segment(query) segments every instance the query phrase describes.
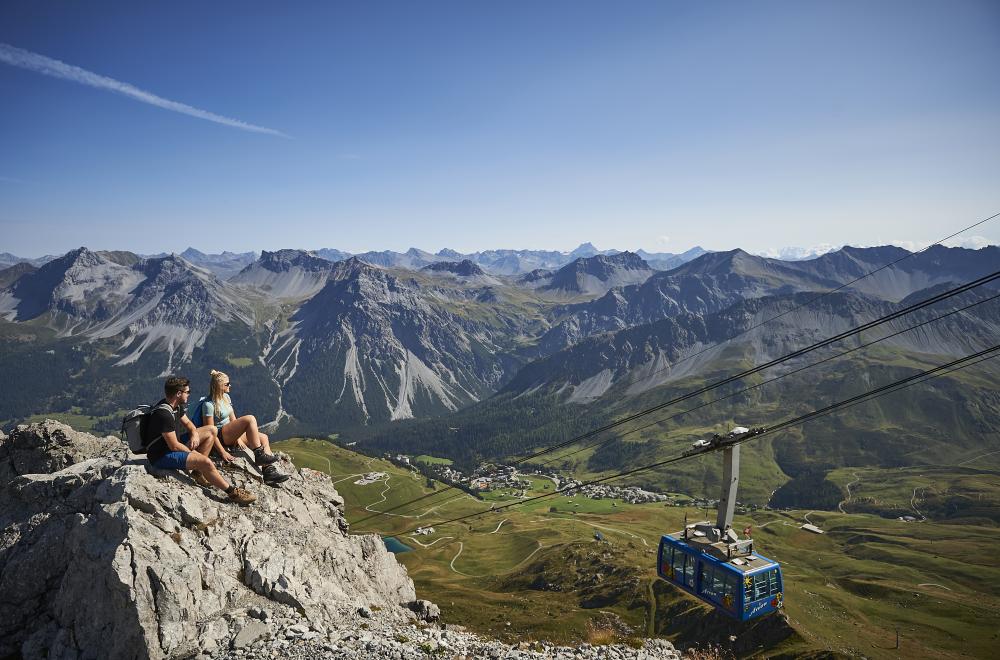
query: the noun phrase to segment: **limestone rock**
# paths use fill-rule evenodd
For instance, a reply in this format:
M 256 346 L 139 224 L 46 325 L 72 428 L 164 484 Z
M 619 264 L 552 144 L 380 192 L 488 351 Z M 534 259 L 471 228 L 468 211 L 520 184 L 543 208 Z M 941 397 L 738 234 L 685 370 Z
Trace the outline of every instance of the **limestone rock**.
M 415 600 L 406 604 L 406 607 L 412 611 L 419 619 L 430 623 L 437 622 L 440 618 L 440 610 L 438 606 L 431 602 L 426 600 Z
M 29 657 L 176 658 L 213 653 L 230 645 L 230 617 L 238 611 L 236 636 L 243 643 L 270 625 L 245 615 L 248 608 L 292 606 L 317 629 L 325 629 L 367 605 L 403 621 L 407 612 L 399 605 L 415 600 L 413 583 L 376 535 L 347 536 L 343 530 L 343 502 L 325 474 L 298 470 L 280 489 L 269 488 L 240 473 L 227 473 L 228 480 L 255 493 L 259 500 L 248 508 L 232 505 L 220 491 L 204 492 L 180 472 L 151 474 L 143 457 L 133 456 L 119 439 L 94 437 L 50 420 L 19 428 L 0 442 L 0 650 L 0 655 Z

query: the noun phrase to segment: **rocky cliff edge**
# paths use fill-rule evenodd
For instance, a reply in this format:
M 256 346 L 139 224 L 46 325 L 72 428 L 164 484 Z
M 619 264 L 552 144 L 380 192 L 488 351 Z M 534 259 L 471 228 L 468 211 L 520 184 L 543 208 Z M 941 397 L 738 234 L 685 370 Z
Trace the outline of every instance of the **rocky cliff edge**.
M 421 658 L 548 660 L 678 660 L 681 656 L 666 639 L 647 639 L 641 648 L 620 645 L 567 647 L 529 640 L 512 645 L 465 631 L 461 626 L 438 624 L 438 606 L 415 598 L 412 581 L 376 535 L 349 536 L 341 499 L 327 475 L 285 463 L 284 470 L 295 474 L 278 489 L 268 488 L 240 470 L 226 474 L 231 481 L 256 493 L 257 502 L 240 508 L 214 492 L 203 491 L 181 472 L 148 470 L 145 458 L 133 455 L 116 437 L 96 438 L 49 419 L 0 438 L 0 658 L 48 659 L 189 658 L 226 660 L 323 659 L 336 660 L 405 660 Z
M 174 658 L 228 651 L 247 622 L 283 616 L 300 619 L 306 635 L 338 627 L 374 610 L 381 619 L 404 621 L 414 615 L 403 606 L 416 600 L 413 583 L 376 535 L 349 536 L 342 500 L 326 475 L 307 469 L 296 470 L 282 488 L 272 489 L 238 471 L 226 477 L 256 494 L 259 500 L 247 508 L 231 504 L 218 492 L 203 491 L 181 472 L 150 471 L 144 458 L 130 454 L 122 441 L 112 437 L 98 438 L 49 420 L 17 429 L 8 437 L 0 437 L 0 657 Z M 267 631 L 267 623 L 257 626 L 259 637 Z

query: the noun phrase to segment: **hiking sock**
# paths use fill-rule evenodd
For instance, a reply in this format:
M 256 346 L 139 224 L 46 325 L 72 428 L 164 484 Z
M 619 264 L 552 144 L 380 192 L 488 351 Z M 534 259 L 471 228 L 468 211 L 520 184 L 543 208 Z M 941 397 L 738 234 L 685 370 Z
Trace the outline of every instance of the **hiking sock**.
M 231 484 L 224 492 L 228 495 L 232 495 L 235 491 L 236 490 L 236 486 Z

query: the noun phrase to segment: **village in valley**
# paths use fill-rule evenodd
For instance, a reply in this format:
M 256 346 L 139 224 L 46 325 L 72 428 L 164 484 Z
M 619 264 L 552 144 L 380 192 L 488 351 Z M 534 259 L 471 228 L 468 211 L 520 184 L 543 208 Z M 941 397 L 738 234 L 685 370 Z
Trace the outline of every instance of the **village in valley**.
M 701 508 L 715 508 L 719 500 L 693 497 L 674 493 L 668 494 L 655 492 L 634 486 L 623 486 L 587 483 L 567 477 L 550 468 L 531 468 L 523 472 L 514 466 L 489 463 L 482 464 L 470 474 L 466 474 L 443 462 L 429 462 L 404 454 L 387 454 L 385 458 L 396 465 L 464 490 L 477 497 L 490 493 L 505 491 L 512 497 L 525 499 L 538 494 L 538 485 L 531 478 L 551 481 L 552 488 L 569 496 L 578 496 L 595 500 L 612 500 L 612 506 L 617 506 L 618 501 L 629 504 L 662 503 L 666 506 L 693 506 Z M 355 483 L 371 483 L 382 480 L 387 476 L 383 473 L 370 473 Z M 737 502 L 737 511 L 744 512 L 758 510 L 756 505 L 745 506 Z M 548 491 L 547 483 L 543 488 Z

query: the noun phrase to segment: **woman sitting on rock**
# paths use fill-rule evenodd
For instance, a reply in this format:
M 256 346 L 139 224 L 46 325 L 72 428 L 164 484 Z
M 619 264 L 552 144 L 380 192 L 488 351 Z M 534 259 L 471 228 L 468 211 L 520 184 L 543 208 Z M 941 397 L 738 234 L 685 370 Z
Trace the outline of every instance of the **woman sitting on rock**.
M 202 424 L 213 425 L 218 429 L 218 436 L 224 446 L 252 449 L 255 463 L 261 469 L 265 482 L 272 484 L 279 483 L 288 479 L 288 475 L 279 473 L 274 465 L 279 459 L 271 453 L 268 436 L 259 430 L 256 417 L 252 415 L 237 417 L 230 396 L 231 383 L 228 374 L 213 369 L 210 373 L 210 394 L 201 407 Z

